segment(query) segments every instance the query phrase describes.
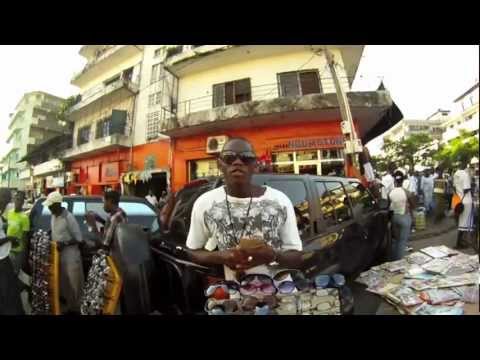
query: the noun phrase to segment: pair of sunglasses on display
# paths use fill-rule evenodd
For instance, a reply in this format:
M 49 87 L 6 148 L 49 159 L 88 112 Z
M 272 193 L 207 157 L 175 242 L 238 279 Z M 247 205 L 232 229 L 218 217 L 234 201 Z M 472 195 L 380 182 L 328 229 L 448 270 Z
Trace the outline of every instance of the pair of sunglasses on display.
M 276 274 L 273 278 L 277 284 L 278 291 L 282 294 L 290 294 L 297 290 L 301 291 L 312 288 L 321 289 L 332 287 L 339 288 L 345 285 L 346 281 L 344 276 L 342 274 L 324 275 L 318 275 L 312 280 L 305 277 L 301 271 L 295 270 L 285 270 Z M 291 280 L 288 280 L 289 275 Z
M 239 153 L 232 151 L 225 151 L 221 153 L 220 152 L 219 159 L 228 165 L 232 165 L 235 161 L 235 160 L 240 159 L 245 165 L 249 165 L 255 162 L 257 158 L 256 159 L 256 155 L 252 152 L 248 151 L 244 152 L 239 152 Z

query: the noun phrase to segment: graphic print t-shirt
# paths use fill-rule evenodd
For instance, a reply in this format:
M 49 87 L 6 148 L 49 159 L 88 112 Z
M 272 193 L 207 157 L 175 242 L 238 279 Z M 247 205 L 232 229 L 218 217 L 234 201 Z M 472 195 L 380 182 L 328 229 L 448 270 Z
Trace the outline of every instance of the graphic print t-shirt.
M 289 198 L 283 193 L 275 189 L 265 186 L 266 190 L 262 196 L 253 198 L 248 216 L 246 216 L 251 198 L 239 198 L 228 196 L 231 220 L 227 208 L 225 187 L 220 187 L 204 194 L 197 199 L 193 207 L 190 229 L 187 240 L 187 247 L 191 249 L 224 250 L 236 247 L 241 237 L 259 236 L 263 238 L 267 244 L 278 250 L 302 250 L 302 245 L 299 235 L 293 206 Z M 246 273 L 269 273 L 264 265 L 250 269 Z M 229 270 L 225 267 L 226 277 L 230 277 Z

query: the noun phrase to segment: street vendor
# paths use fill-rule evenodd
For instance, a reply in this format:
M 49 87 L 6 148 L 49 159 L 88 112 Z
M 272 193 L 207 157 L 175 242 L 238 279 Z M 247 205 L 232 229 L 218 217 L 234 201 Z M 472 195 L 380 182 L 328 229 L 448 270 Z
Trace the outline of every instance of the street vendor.
M 199 197 L 194 204 L 191 219 L 191 224 L 186 244 L 189 249 L 188 253 L 192 261 L 204 265 L 224 265 L 226 280 L 238 280 L 241 274 L 260 273 L 272 276 L 276 267 L 285 268 L 299 268 L 302 263 L 302 245 L 297 226 L 294 208 L 289 198 L 283 193 L 270 187 L 253 185 L 251 179 L 257 165 L 257 157 L 252 146 L 247 140 L 240 138 L 232 138 L 224 146 L 219 156 L 218 163 L 224 177 L 225 185 L 210 191 Z M 245 240 L 260 239 L 261 245 L 253 248 L 239 248 L 239 244 Z

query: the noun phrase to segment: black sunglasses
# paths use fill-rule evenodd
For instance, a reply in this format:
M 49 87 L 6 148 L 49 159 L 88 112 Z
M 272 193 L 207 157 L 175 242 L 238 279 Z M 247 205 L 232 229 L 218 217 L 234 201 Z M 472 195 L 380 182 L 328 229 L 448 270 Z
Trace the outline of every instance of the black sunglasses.
M 225 151 L 221 153 L 219 157 L 224 163 L 228 165 L 232 165 L 235 161 L 236 159 L 240 159 L 245 165 L 249 165 L 255 162 L 256 160 L 256 154 L 250 151 L 240 152 L 239 153 L 231 151 Z

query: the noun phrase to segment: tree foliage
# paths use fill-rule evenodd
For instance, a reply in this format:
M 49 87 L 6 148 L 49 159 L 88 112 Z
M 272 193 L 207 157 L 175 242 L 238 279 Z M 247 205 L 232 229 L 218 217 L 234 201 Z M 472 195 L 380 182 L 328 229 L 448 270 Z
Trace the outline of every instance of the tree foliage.
M 460 130 L 460 136 L 452 140 L 446 145 L 442 146 L 437 153 L 433 156 L 435 160 L 439 162 L 445 168 L 452 168 L 457 161 L 461 161 L 463 160 L 470 161 L 473 157 L 478 156 L 479 150 L 479 141 L 477 136 L 473 136 L 468 132 L 464 130 Z
M 401 139 L 400 141 L 392 141 L 388 139 L 384 140 L 383 147 L 382 145 L 383 156 L 375 158 L 379 166 L 377 169 L 384 172 L 389 163 L 394 163 L 398 167 L 404 167 L 407 165 L 411 168 L 413 168 L 415 164 L 422 161 L 422 159 L 415 158 L 418 151 L 427 147 L 432 144 L 433 139 L 427 134 L 422 133 L 418 134 L 413 134 L 406 138 Z M 428 150 L 425 154 L 427 158 L 432 155 Z

